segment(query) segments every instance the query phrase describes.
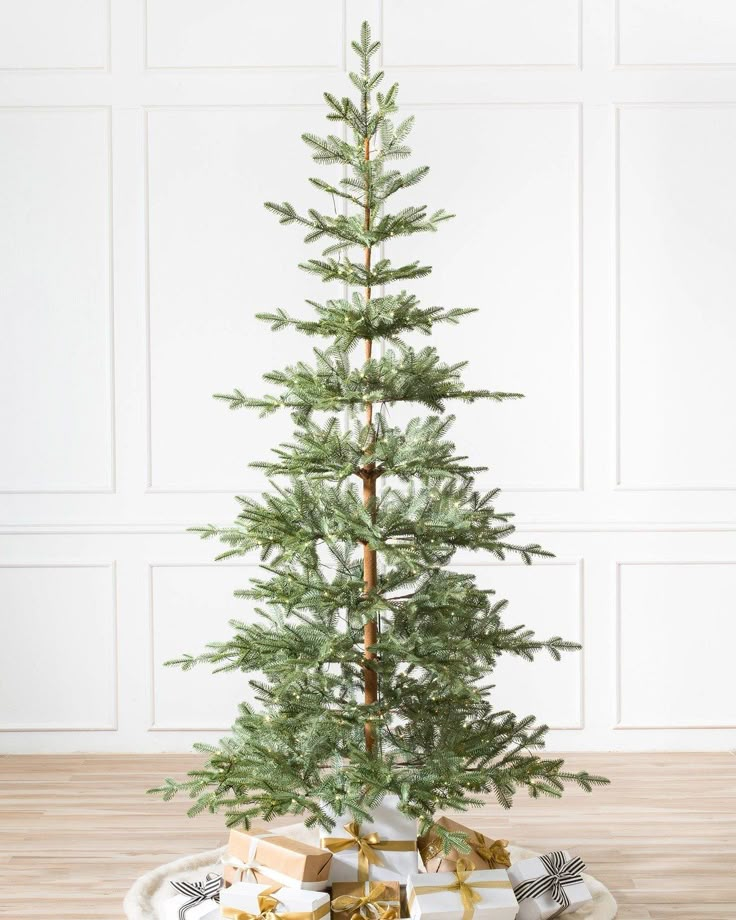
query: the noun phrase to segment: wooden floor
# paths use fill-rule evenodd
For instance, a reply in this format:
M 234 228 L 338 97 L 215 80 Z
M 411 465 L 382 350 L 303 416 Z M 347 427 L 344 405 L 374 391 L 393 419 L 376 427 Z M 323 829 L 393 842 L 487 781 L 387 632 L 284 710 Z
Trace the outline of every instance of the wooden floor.
M 559 801 L 534 802 L 521 795 L 510 813 L 490 804 L 471 821 L 480 829 L 542 851 L 563 846 L 579 854 L 614 893 L 620 905 L 619 920 L 663 920 L 676 917 L 691 920 L 736 920 L 736 756 L 729 754 L 608 754 L 570 756 L 569 763 L 609 775 L 614 784 L 589 796 L 575 791 Z M 186 800 L 164 803 L 143 793 L 165 775 L 179 775 L 196 761 L 183 755 L 0 756 L 0 916 L 49 920 L 120 920 L 122 897 L 132 881 L 143 872 L 171 859 L 222 844 L 226 838 L 220 818 L 207 815 L 191 820 L 185 816 Z

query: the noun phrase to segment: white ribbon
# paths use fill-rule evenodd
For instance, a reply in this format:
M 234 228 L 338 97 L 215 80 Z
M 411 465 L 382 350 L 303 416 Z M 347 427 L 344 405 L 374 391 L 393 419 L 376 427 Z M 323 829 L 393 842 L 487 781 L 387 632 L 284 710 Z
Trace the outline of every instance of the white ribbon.
M 329 885 L 329 880 L 314 882 L 306 882 L 296 879 L 270 867 L 264 866 L 255 859 L 259 839 L 273 836 L 267 833 L 252 836 L 248 859 L 244 862 L 240 858 L 227 854 L 219 859 L 223 865 L 233 867 L 241 873 L 241 880 L 243 880 L 242 872 L 246 873 L 245 880 L 256 882 L 255 871 L 285 887 L 294 888 L 311 891 L 325 891 Z

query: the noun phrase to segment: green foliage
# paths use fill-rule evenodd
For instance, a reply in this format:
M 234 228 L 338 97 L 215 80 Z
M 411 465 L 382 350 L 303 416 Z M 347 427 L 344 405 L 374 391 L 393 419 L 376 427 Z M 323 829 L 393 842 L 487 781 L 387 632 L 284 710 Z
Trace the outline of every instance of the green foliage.
M 372 289 L 428 275 L 431 269 L 416 262 L 394 266 L 388 258 L 372 259 L 373 250 L 395 239 L 434 231 L 452 215 L 417 204 L 388 212 L 391 197 L 422 182 L 427 166 L 401 171 L 389 164 L 407 157 L 412 118 L 393 124 L 398 86 L 379 92 L 383 74 L 370 68 L 378 46 L 364 23 L 359 42 L 352 43 L 361 67 L 349 77 L 358 92 L 357 101 L 325 94 L 330 120 L 343 125 L 347 137 L 303 135 L 316 162 L 343 171 L 336 183 L 312 178 L 313 187 L 345 202 L 346 214 L 326 215 L 313 208 L 301 215 L 289 202 L 265 204 L 283 224 L 305 228 L 305 241 L 324 244 L 322 259 L 308 259 L 301 268 L 324 279 L 363 289 L 324 303 L 307 301 L 313 314 L 300 319 L 282 309 L 258 315 L 276 331 L 289 327 L 328 344 L 313 350 L 313 359 L 264 375 L 273 393 L 251 397 L 238 390 L 217 396 L 232 408 L 256 408 L 263 414 L 290 409 L 295 426 L 292 439 L 274 449 L 274 459 L 253 464 L 271 477 L 271 489 L 260 498 L 238 497 L 240 509 L 233 526 L 196 528 L 203 538 L 216 538 L 226 546 L 219 558 L 260 553 L 263 575 L 237 594 L 255 606 L 255 622 L 232 621 L 232 636 L 170 663 L 188 669 L 198 664 L 247 674 L 259 708 L 242 704 L 231 734 L 215 746 L 197 745 L 205 761 L 181 784 L 168 779 L 158 792 L 168 799 L 181 789 L 196 801 L 189 813 L 224 810 L 229 827 L 286 814 L 306 814 L 308 824 L 331 828 L 330 810 L 364 819 L 384 794 L 397 794 L 401 809 L 428 829 L 438 809 L 461 811 L 479 805 L 489 792 L 506 808 L 520 787 L 533 796 L 560 795 L 569 781 L 587 790 L 607 780 L 584 772 L 569 773 L 561 760 L 540 757 L 547 727 L 494 706 L 489 676 L 503 653 L 531 661 L 539 651 L 558 658 L 579 647 L 558 637 L 542 640 L 523 626 L 506 627 L 501 619 L 508 602 L 477 586 L 474 577 L 448 568 L 456 550 L 488 552 L 500 560 L 513 553 L 527 563 L 549 554 L 537 545 L 515 542 L 511 514 L 496 509 L 497 490 L 482 494 L 474 488 L 473 475 L 483 468 L 469 465 L 448 436 L 454 418 L 444 414 L 447 402 L 516 399 L 521 394 L 465 389 L 461 375 L 466 363 L 444 364 L 433 347 L 414 348 L 406 337 L 433 334 L 436 324 L 456 323 L 472 309 L 425 306 L 404 290 L 372 296 Z M 433 413 L 398 426 L 388 420 L 391 405 L 417 403 Z M 355 365 L 349 359 L 356 344 L 388 342 L 390 348 Z M 376 584 L 368 590 L 364 577 L 364 547 L 381 559 Z M 366 667 L 377 673 L 379 692 L 375 703 L 363 699 Z M 376 643 L 366 648 L 364 626 L 378 624 Z M 380 484 L 375 498 L 361 493 L 366 479 Z M 447 832 L 444 846 L 467 847 L 462 839 Z M 371 724 L 376 745 L 366 748 L 365 723 Z

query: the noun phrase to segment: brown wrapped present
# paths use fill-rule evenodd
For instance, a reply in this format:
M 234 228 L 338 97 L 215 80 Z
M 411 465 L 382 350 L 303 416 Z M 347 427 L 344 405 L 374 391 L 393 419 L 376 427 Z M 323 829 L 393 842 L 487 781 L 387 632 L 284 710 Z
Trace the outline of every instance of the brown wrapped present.
M 329 851 L 277 834 L 257 834 L 231 830 L 227 855 L 221 860 L 224 864 L 224 881 L 226 886 L 239 882 L 270 884 L 274 882 L 286 887 L 317 891 L 324 891 L 328 886 L 332 855 Z
M 332 882 L 331 916 L 333 920 L 399 920 L 401 912 L 400 901 L 400 885 L 398 881 L 368 882 Z
M 418 848 L 426 870 L 431 873 L 455 871 L 457 860 L 462 856 L 471 863 L 474 869 L 495 869 L 508 868 L 511 863 L 507 847 L 508 841 L 491 839 L 476 831 L 446 817 L 442 817 L 435 823 L 450 831 L 465 833 L 467 842 L 471 849 L 470 853 L 459 853 L 455 848 L 445 855 L 443 851 L 442 841 L 434 828 L 427 834 L 419 838 Z

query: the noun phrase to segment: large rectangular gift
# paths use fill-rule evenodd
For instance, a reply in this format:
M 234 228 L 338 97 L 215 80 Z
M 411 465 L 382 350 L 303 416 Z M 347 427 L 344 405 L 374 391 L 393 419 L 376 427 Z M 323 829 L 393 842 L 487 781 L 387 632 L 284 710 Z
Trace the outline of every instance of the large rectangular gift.
M 336 882 L 332 884 L 331 920 L 350 920 L 357 915 L 364 920 L 399 920 L 401 913 L 401 894 L 399 881 L 383 882 L 354 882 Z
M 358 822 L 348 814 L 338 815 L 330 814 L 337 824 L 332 831 L 321 836 L 320 845 L 333 853 L 330 871 L 330 882 L 403 881 L 409 874 L 417 873 L 419 868 L 416 837 L 416 821 L 400 812 L 397 807 L 398 801 L 395 796 L 387 796 L 381 803 L 372 809 L 371 821 Z
M 185 880 L 169 882 L 176 893 L 163 903 L 163 920 L 219 920 L 220 912 L 217 902 L 221 892 L 222 877 L 214 873 L 210 873 L 205 880 L 191 881 Z
M 407 884 L 408 904 L 411 920 L 485 920 L 513 920 L 517 917 L 518 904 L 506 870 L 473 870 L 470 864 L 460 859 L 455 872 L 430 873 L 410 875 Z
M 573 911 L 592 899 L 591 894 L 581 875 L 586 866 L 580 858 L 571 856 L 567 851 L 556 851 L 540 857 L 529 858 L 513 864 L 508 871 L 519 905 L 518 920 L 547 920 L 569 911 Z
M 427 834 L 420 837 L 418 841 L 419 854 L 426 869 L 430 873 L 454 871 L 458 859 L 462 857 L 469 861 L 475 869 L 496 869 L 509 867 L 511 863 L 507 847 L 509 841 L 492 839 L 447 817 L 443 817 L 436 821 L 435 825 Z M 437 825 L 451 832 L 460 832 L 466 834 L 466 842 L 471 848 L 469 853 L 462 853 L 454 848 L 445 854 L 441 838 L 436 829 Z
M 280 835 L 267 833 L 259 834 L 231 830 L 227 854 L 223 859 L 225 884 L 230 885 L 236 882 L 247 882 L 264 884 L 277 883 L 283 886 L 321 892 L 328 887 L 330 866 L 332 855 L 329 851 Z
M 328 893 L 269 885 L 240 882 L 222 890 L 220 897 L 220 916 L 226 920 L 255 920 L 265 914 L 284 915 L 284 920 L 319 920 L 330 917 L 330 899 Z

